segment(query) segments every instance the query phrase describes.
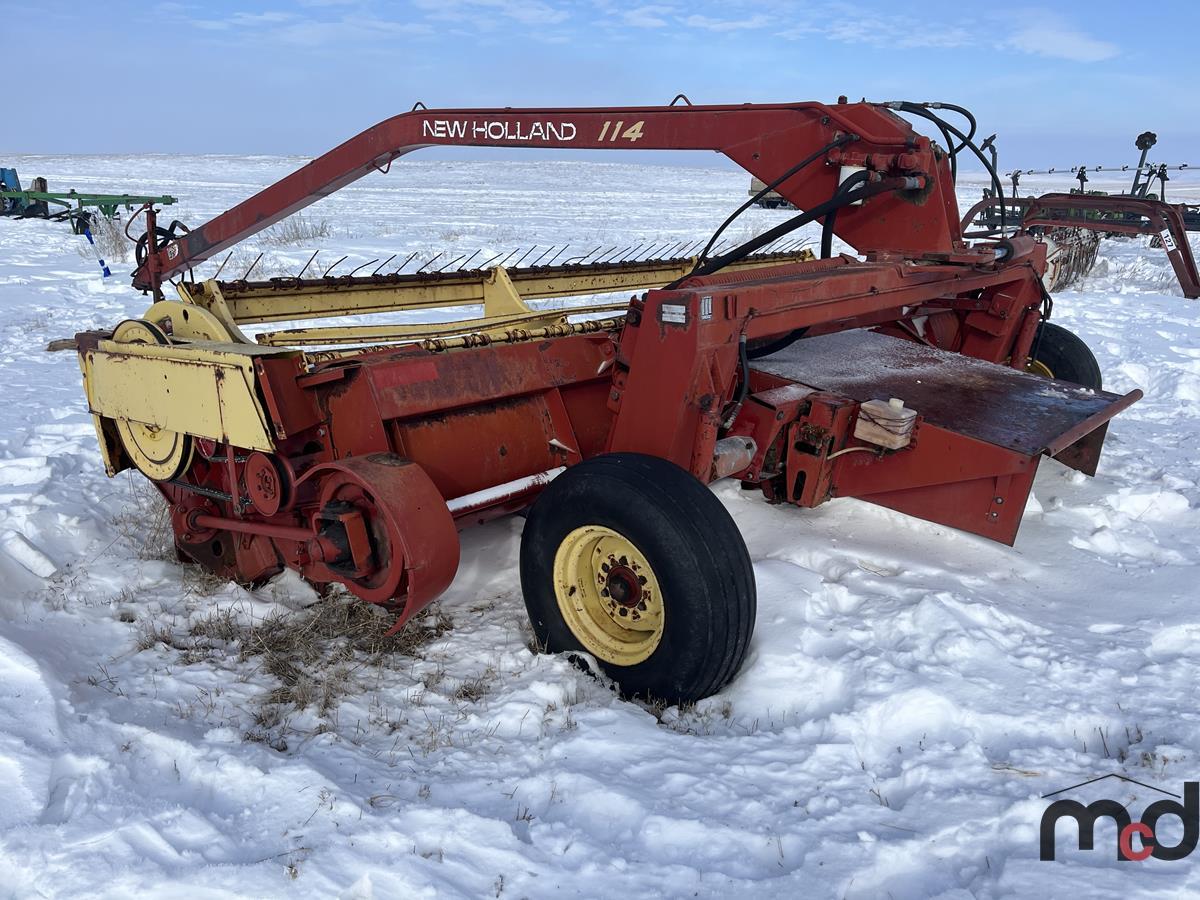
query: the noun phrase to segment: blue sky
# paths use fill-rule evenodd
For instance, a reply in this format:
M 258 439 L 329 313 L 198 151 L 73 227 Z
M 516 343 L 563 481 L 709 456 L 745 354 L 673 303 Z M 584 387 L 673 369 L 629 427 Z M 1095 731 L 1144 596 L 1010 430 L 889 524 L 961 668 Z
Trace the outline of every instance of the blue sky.
M 1122 0 L 1066 1 L 1049 7 L 871 0 L 859 2 L 678 2 L 618 3 L 611 0 L 214 0 L 207 2 L 0 0 L 9 100 L 0 130 L 0 152 L 142 152 L 319 153 L 368 125 L 422 101 L 431 106 L 623 105 L 665 102 L 682 90 L 697 102 L 869 99 L 949 100 L 975 109 L 985 135 L 999 131 L 1002 168 L 1130 161 L 1134 135 L 1148 128 L 1159 133 L 1162 160 L 1187 163 L 1200 133 L 1200 97 L 1195 62 L 1200 3 L 1164 2 L 1139 12 Z

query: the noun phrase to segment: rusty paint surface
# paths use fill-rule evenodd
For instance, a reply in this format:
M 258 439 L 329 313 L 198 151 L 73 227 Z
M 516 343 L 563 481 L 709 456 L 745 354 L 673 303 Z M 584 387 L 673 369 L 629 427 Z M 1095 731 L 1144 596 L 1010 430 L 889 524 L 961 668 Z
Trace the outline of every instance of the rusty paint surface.
M 907 406 L 917 410 L 927 421 L 976 439 L 1028 455 L 1060 450 L 1082 435 L 1074 434 L 1079 425 L 1097 427 L 1141 396 L 1139 391 L 1123 396 L 1030 375 L 1021 371 L 869 331 L 853 331 L 801 340 L 786 351 L 756 363 L 758 369 L 812 386 L 841 393 L 856 400 L 902 398 Z

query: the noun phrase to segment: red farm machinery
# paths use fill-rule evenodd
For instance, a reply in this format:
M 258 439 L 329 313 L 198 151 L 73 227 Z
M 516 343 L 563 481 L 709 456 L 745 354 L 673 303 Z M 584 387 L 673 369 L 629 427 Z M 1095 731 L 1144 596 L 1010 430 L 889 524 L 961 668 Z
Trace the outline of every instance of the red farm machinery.
M 1078 339 L 1045 321 L 1051 304 L 1041 281 L 1046 246 L 1027 232 L 971 243 L 964 240 L 947 152 L 885 105 L 843 102 L 769 105 L 410 111 L 367 130 L 212 220 L 182 235 L 157 227 L 153 207 L 146 209 L 148 245 L 133 283 L 154 298 L 143 318 L 75 337 L 107 472 L 135 467 L 152 480 L 169 503 L 179 557 L 241 583 L 260 583 L 289 566 L 316 583 L 335 583 L 394 612 L 398 628 L 448 588 L 460 563 L 459 531 L 499 516 L 527 512 L 520 552 L 520 582 L 536 636 L 550 651 L 587 651 L 628 695 L 687 702 L 711 694 L 733 679 L 747 650 L 755 619 L 755 584 L 749 553 L 730 515 L 706 484 L 730 476 L 768 502 L 810 506 L 853 497 L 1011 545 L 1042 456 L 1094 475 L 1109 420 L 1142 395 L 1103 392 L 1094 360 Z M 193 281 L 191 267 L 414 149 L 451 145 L 557 148 L 707 149 L 724 154 L 803 211 L 743 245 L 687 258 L 358 276 Z M 484 316 L 439 326 L 339 323 L 243 336 L 241 326 L 482 303 Z M 532 308 L 526 300 L 635 290 L 629 302 L 571 310 Z M 823 223 L 823 255 L 763 252 L 809 221 Z M 834 233 L 860 256 L 831 254 Z

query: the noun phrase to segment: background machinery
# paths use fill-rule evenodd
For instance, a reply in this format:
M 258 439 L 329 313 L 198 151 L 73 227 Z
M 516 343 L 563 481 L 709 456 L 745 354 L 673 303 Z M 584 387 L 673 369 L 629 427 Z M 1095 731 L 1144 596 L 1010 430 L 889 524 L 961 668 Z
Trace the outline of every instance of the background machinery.
M 49 192 L 46 178 L 38 177 L 33 179 L 31 189 L 23 190 L 16 169 L 0 167 L 0 215 L 26 218 L 69 219 L 75 234 L 83 234 L 91 222 L 92 208 L 108 219 L 116 217 L 121 209 L 131 211 L 146 204 L 165 205 L 175 204 L 176 199 L 168 195 L 154 196 L 119 194 L 101 194 L 71 190 L 66 192 Z
M 394 611 L 398 628 L 450 586 L 459 563 L 459 531 L 499 516 L 528 509 L 521 547 L 520 580 L 536 638 L 551 650 L 589 652 L 627 694 L 688 702 L 716 692 L 738 672 L 754 628 L 755 588 L 750 558 L 731 516 L 705 484 L 732 476 L 770 502 L 808 506 L 854 497 L 1011 545 L 1042 456 L 1094 474 L 1109 420 L 1141 396 L 1101 391 L 1094 359 L 1077 338 L 1046 322 L 1045 245 L 1024 231 L 971 244 L 963 238 L 948 152 L 918 133 L 892 107 L 841 102 L 579 109 L 412 110 L 365 131 L 200 227 L 181 235 L 157 228 L 154 206 L 147 207 L 146 249 L 132 282 L 153 299 L 143 318 L 75 336 L 84 382 L 108 473 L 134 467 L 154 482 L 170 505 L 178 554 L 216 573 L 253 585 L 289 566 L 316 583 L 341 583 L 359 597 Z M 804 211 L 735 248 L 680 259 L 455 272 L 196 282 L 186 276 L 197 263 L 413 150 L 432 145 L 715 150 Z M 470 303 L 483 305 L 483 317 L 432 327 L 342 318 Z M 811 222 L 823 223 L 822 254 L 762 255 L 779 238 Z M 633 291 L 627 304 L 547 310 L 527 300 Z M 262 323 L 341 318 L 340 323 L 245 336 L 243 328 Z M 1178 242 L 1183 226 L 1159 205 L 1149 208 Z M 1031 358 L 1047 373 L 1091 383 L 1049 382 L 1024 372 Z M 829 252 L 834 233 L 859 251 L 863 259 Z
M 1039 170 L 1014 170 L 1005 174 L 1011 182 L 1011 195 L 1004 204 L 994 188 L 983 191 L 983 199 L 964 216 L 964 229 L 971 224 L 974 236 L 1000 236 L 1008 224 L 1043 236 L 1049 245 L 1047 280 L 1048 290 L 1067 289 L 1094 267 L 1102 237 L 1151 234 L 1151 246 L 1167 249 L 1184 296 L 1195 300 L 1200 294 L 1195 267 L 1186 264 L 1191 255 L 1173 252 L 1178 240 L 1165 225 L 1165 217 L 1175 217 L 1185 233 L 1200 231 L 1200 205 L 1183 203 L 1166 204 L 1168 172 L 1190 170 L 1189 164 L 1147 163 L 1148 153 L 1158 142 L 1154 132 L 1143 132 L 1133 142 L 1141 154 L 1136 165 L 1051 168 Z M 1060 173 L 1073 175 L 1079 186 L 1066 194 L 1053 194 L 1040 197 L 1019 195 L 1020 178 L 1025 175 L 1052 175 Z M 1088 188 L 1089 174 L 1132 173 L 1134 180 L 1127 191 L 1112 193 Z M 1008 221 L 1002 223 L 1000 212 L 1004 205 Z M 992 163 L 994 168 L 997 154 L 992 146 Z

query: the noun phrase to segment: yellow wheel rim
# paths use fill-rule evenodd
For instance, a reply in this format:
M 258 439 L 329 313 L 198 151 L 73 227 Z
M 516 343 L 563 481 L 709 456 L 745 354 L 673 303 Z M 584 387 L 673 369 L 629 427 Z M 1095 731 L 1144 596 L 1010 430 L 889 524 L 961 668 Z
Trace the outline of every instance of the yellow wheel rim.
M 152 480 L 161 481 L 177 478 L 191 462 L 193 445 L 190 436 L 154 425 L 118 418 L 114 422 L 125 451 L 136 468 Z M 112 340 L 119 343 L 168 345 L 168 339 L 160 329 L 149 322 L 141 320 L 128 320 L 119 324 L 113 333 Z
M 1054 372 L 1044 363 L 1031 357 L 1027 361 L 1025 369 L 1028 373 L 1047 378 L 1054 379 Z
M 661 642 L 664 625 L 664 606 L 659 582 L 645 556 L 629 539 L 608 527 L 588 525 L 576 529 L 566 536 L 557 549 L 554 562 L 554 587 L 560 612 L 569 629 L 587 651 L 606 663 L 623 666 L 635 665 L 650 657 Z

